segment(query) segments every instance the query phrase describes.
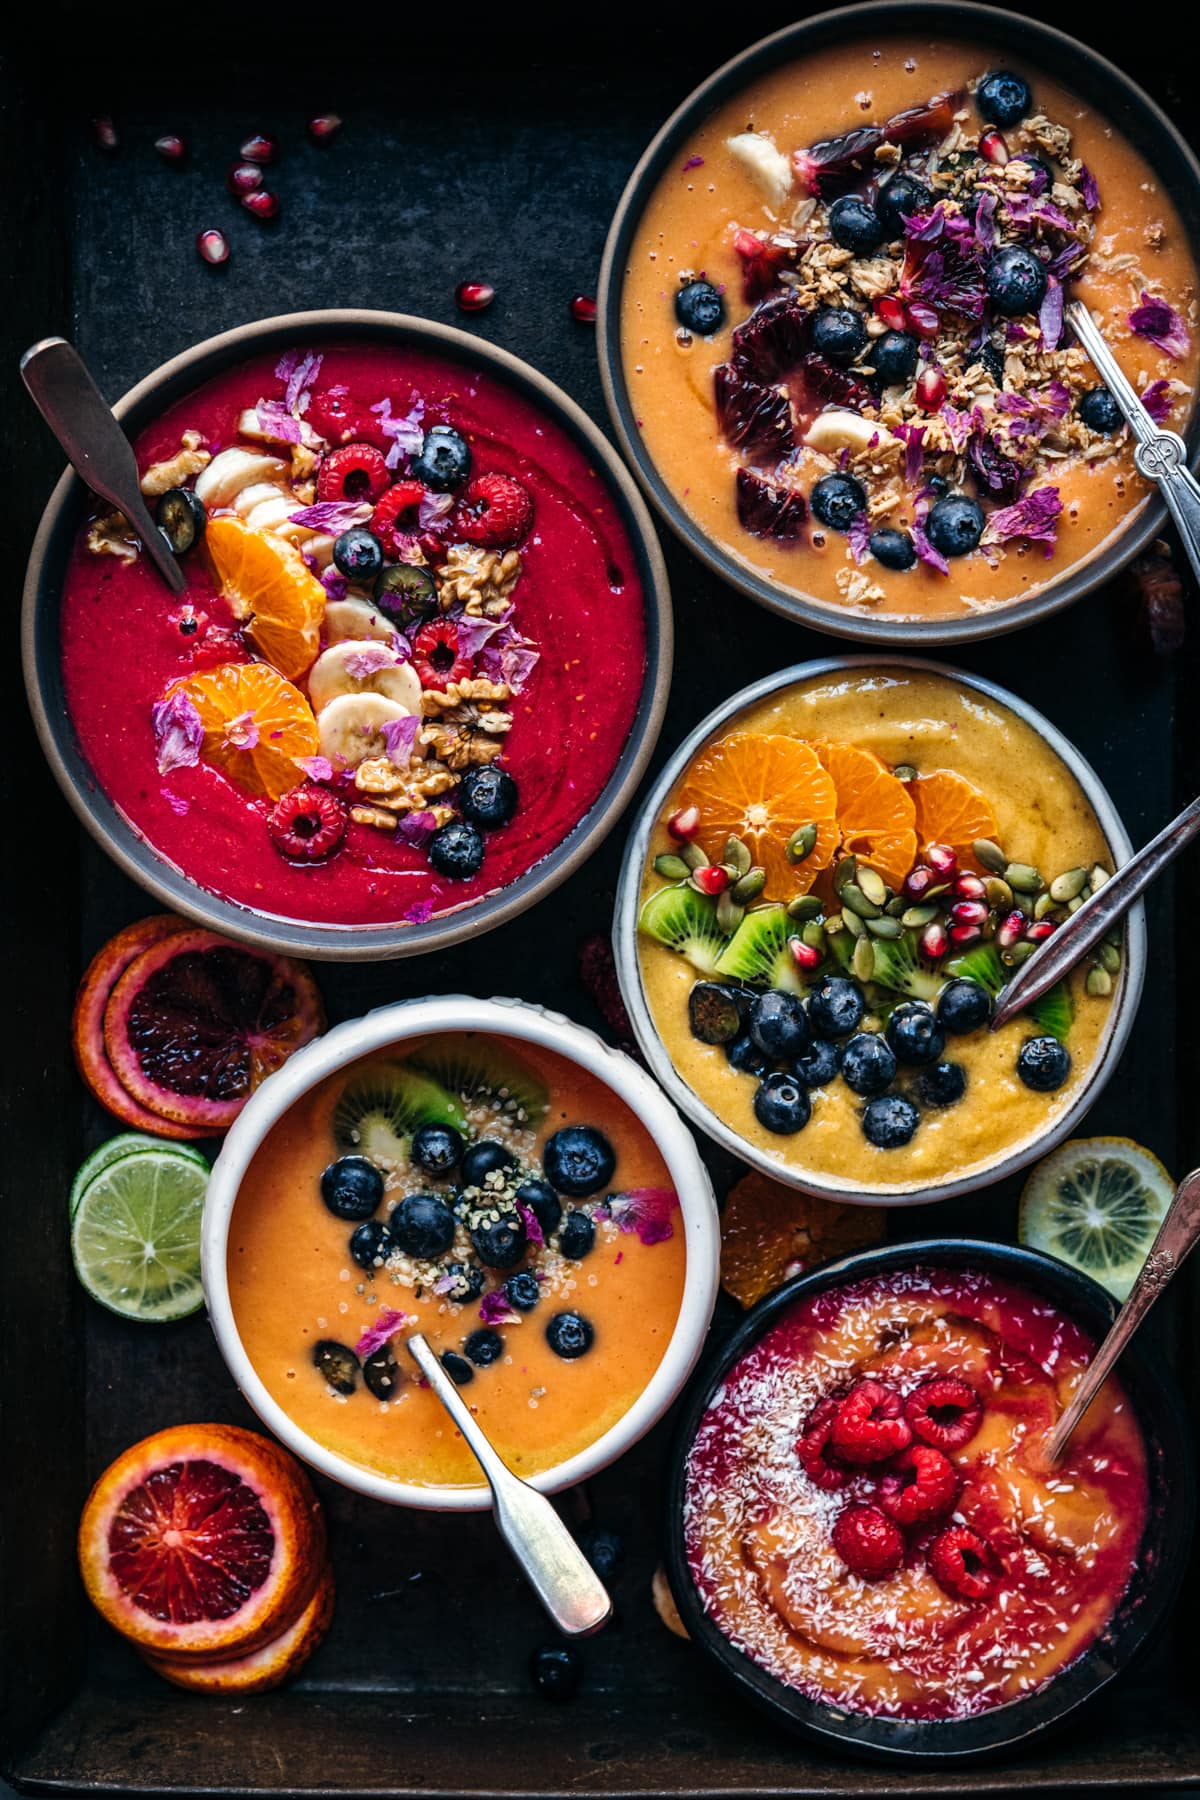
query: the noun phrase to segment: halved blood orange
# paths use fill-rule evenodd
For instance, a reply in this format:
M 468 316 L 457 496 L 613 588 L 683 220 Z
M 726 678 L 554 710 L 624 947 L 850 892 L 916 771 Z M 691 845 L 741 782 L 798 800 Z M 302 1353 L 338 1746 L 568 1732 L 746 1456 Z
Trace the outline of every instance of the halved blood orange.
M 971 846 L 979 839 L 995 839 L 997 823 L 987 798 L 961 775 L 950 771 L 933 771 L 908 785 L 915 804 L 917 836 L 923 851 L 931 844 L 947 844 L 955 850 L 961 863 L 972 868 L 979 867 Z
M 885 1214 L 880 1208 L 843 1204 L 802 1194 L 767 1176 L 756 1172 L 745 1175 L 729 1192 L 721 1218 L 721 1279 L 723 1287 L 743 1306 L 749 1308 L 791 1276 L 838 1257 L 882 1241 L 885 1235 Z
M 197 709 L 204 731 L 201 756 L 249 793 L 266 795 L 274 801 L 296 787 L 305 777 L 297 759 L 315 756 L 319 747 L 318 727 L 303 693 L 274 669 L 263 663 L 227 663 L 174 684 L 170 692 L 185 692 Z
M 104 1041 L 107 1057 L 120 1082 L 138 1103 L 161 1117 L 214 1132 L 230 1126 L 255 1088 L 324 1027 L 321 997 L 306 966 L 291 959 L 229 941 L 203 929 L 193 928 L 150 946 L 125 969 L 111 992 L 104 1014 Z
M 699 842 L 711 859 L 719 860 L 726 838 L 736 836 L 746 844 L 755 863 L 766 869 L 766 896 L 782 901 L 807 892 L 834 855 L 838 840 L 835 787 L 809 743 L 782 734 L 734 733 L 709 746 L 693 764 L 673 808 L 695 805 L 701 814 Z M 801 863 L 791 864 L 785 849 L 794 832 L 808 823 L 817 826 L 815 847 Z
M 325 1568 L 325 1530 L 321 1508 L 300 1465 L 282 1448 L 255 1433 L 223 1424 L 175 1426 L 140 1441 L 117 1458 L 96 1482 L 82 1512 L 78 1543 L 80 1568 L 88 1595 L 103 1617 L 140 1649 L 179 1659 L 243 1656 L 287 1630 L 307 1608 Z
M 279 1635 L 246 1655 L 202 1662 L 162 1658 L 143 1652 L 144 1659 L 155 1672 L 175 1685 L 194 1692 L 243 1695 L 277 1688 L 298 1672 L 325 1637 L 332 1619 L 335 1599 L 335 1587 L 332 1568 L 327 1564 L 312 1598 L 297 1620 Z
M 145 950 L 167 938 L 183 934 L 191 927 L 178 915 L 160 914 L 138 921 L 118 933 L 93 957 L 80 983 L 74 1007 L 71 1032 L 73 1053 L 82 1079 L 97 1100 L 117 1118 L 141 1131 L 176 1140 L 187 1140 L 211 1135 L 203 1127 L 170 1121 L 145 1107 L 124 1089 L 110 1063 L 104 1046 L 104 1012 L 112 990 L 124 970 Z
M 318 653 L 320 628 L 327 596 L 324 588 L 305 563 L 297 547 L 269 533 L 253 530 L 236 516 L 220 514 L 209 521 L 204 540 L 223 592 L 259 653 L 287 677 L 297 679 L 309 668 Z
M 837 813 L 842 849 L 873 869 L 897 891 L 913 865 L 917 846 L 914 803 L 904 783 L 900 782 L 874 753 L 848 743 L 820 741 L 814 745 L 818 757 L 833 779 L 837 797 Z

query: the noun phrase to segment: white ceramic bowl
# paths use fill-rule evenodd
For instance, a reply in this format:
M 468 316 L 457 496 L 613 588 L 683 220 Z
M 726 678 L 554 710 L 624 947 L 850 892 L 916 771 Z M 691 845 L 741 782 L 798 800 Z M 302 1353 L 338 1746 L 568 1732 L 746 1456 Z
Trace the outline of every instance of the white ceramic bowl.
M 374 1473 L 325 1448 L 297 1426 L 270 1395 L 248 1358 L 235 1322 L 227 1281 L 227 1242 L 233 1209 L 243 1176 L 265 1135 L 302 1095 L 331 1074 L 362 1057 L 421 1035 L 465 1030 L 491 1032 L 545 1047 L 599 1079 L 638 1116 L 665 1160 L 679 1198 L 686 1245 L 686 1272 L 678 1319 L 661 1362 L 628 1413 L 585 1450 L 532 1478 L 532 1485 L 551 1494 L 586 1479 L 617 1459 L 657 1422 L 681 1390 L 700 1353 L 714 1307 L 719 1277 L 720 1234 L 714 1194 L 691 1134 L 657 1086 L 636 1063 L 563 1015 L 517 1000 L 448 996 L 395 1003 L 338 1026 L 300 1051 L 257 1090 L 230 1131 L 210 1177 L 202 1228 L 202 1266 L 207 1308 L 220 1350 L 241 1392 L 266 1426 L 292 1451 L 323 1474 L 367 1496 L 392 1504 L 439 1510 L 486 1510 L 491 1503 L 487 1487 L 415 1485 Z
M 678 1073 L 653 1022 L 643 988 L 637 944 L 640 890 L 652 832 L 670 793 L 701 748 L 747 708 L 786 687 L 816 677 L 859 668 L 924 670 L 960 683 L 996 701 L 1031 726 L 1074 775 L 1095 814 L 1116 868 L 1132 855 L 1131 843 L 1111 799 L 1091 765 L 1048 719 L 1008 690 L 960 669 L 927 660 L 884 653 L 816 660 L 783 669 L 734 694 L 699 724 L 668 761 L 644 803 L 628 839 L 616 899 L 613 938 L 619 983 L 638 1043 L 654 1075 L 681 1110 L 714 1141 L 763 1172 L 806 1193 L 847 1203 L 890 1206 L 916 1205 L 977 1191 L 1033 1163 L 1075 1131 L 1116 1067 L 1129 1036 L 1140 999 L 1146 967 L 1145 911 L 1139 900 L 1126 915 L 1123 965 L 1098 1057 L 1076 1100 L 1046 1133 L 1015 1148 L 984 1169 L 918 1188 L 879 1185 L 863 1190 L 788 1167 L 752 1145 L 715 1113 Z

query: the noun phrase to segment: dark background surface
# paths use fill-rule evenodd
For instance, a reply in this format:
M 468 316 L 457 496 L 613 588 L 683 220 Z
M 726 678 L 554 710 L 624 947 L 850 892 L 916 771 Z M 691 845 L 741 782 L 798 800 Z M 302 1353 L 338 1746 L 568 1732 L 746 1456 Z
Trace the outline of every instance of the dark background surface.
M 134 1438 L 184 1418 L 253 1421 L 236 1396 L 203 1318 L 151 1334 L 85 1304 L 70 1275 L 65 1197 L 78 1158 L 115 1129 L 75 1082 L 68 1051 L 69 1000 L 83 962 L 116 928 L 154 908 L 81 834 L 43 769 L 19 688 L 15 619 L 24 555 L 60 460 L 25 397 L 14 390 L 2 410 L 10 619 L 5 702 L 7 982 L 0 1400 L 4 1429 L 0 1612 L 4 1633 L 3 1768 L 40 1790 L 296 1791 L 883 1793 L 1179 1783 L 1200 1775 L 1194 1701 L 1168 1643 L 1083 1724 L 1019 1763 L 944 1776 L 870 1769 L 815 1753 L 744 1710 L 690 1648 L 667 1636 L 650 1606 L 666 1428 L 564 1505 L 573 1520 L 594 1514 L 629 1543 L 616 1627 L 585 1647 L 585 1688 L 574 1706 L 552 1710 L 530 1694 L 524 1663 L 547 1631 L 483 1517 L 446 1519 L 380 1508 L 324 1484 L 341 1593 L 335 1629 L 294 1689 L 237 1707 L 176 1696 L 85 1612 L 73 1566 L 73 1530 L 88 1482 Z M 606 426 L 591 330 L 568 317 L 570 295 L 593 290 L 607 224 L 633 162 L 667 112 L 723 57 L 796 15 L 773 6 L 700 25 L 698 14 L 610 5 L 571 21 L 527 9 L 389 18 L 273 5 L 269 12 L 46 9 L 23 18 L 8 63 L 4 111 L 3 370 L 8 383 L 23 345 L 57 331 L 75 340 L 110 398 L 193 341 L 257 316 L 330 304 L 400 309 L 463 325 L 537 364 Z M 1197 641 L 1169 660 L 1151 654 L 1132 598 L 1117 584 L 1035 630 L 965 652 L 959 660 L 1044 709 L 1092 761 L 1139 843 L 1194 791 Z M 576 974 L 580 939 L 608 927 L 625 830 L 618 829 L 591 864 L 530 916 L 449 954 L 403 963 L 318 971 L 332 1019 L 423 992 L 518 993 L 602 1026 Z M 1138 1137 L 1178 1172 L 1197 1160 L 1197 1121 L 1191 1105 L 1194 864 L 1150 900 L 1151 961 L 1145 1000 L 1123 1064 L 1087 1128 Z M 677 611 L 677 672 L 658 761 L 720 698 L 769 670 L 837 647 L 754 608 L 664 539 Z M 1114 56 L 1184 123 L 1179 46 L 1074 3 L 1037 11 Z M 222 183 L 242 135 L 265 128 L 282 140 L 280 221 L 265 229 L 235 207 Z M 895 1214 L 891 1234 L 1013 1236 L 1018 1181 L 961 1202 Z M 495 305 L 465 321 L 452 293 L 463 277 L 494 282 Z M 194 253 L 196 230 L 213 223 L 230 237 L 230 264 L 212 271 Z M 178 172 L 154 156 L 152 139 L 167 129 L 186 136 L 192 159 Z M 308 142 L 304 119 L 335 108 L 346 124 L 326 151 Z M 86 119 L 112 112 L 123 141 L 111 158 L 91 145 Z M 1186 1357 L 1191 1323 L 1178 1305 L 1166 1327 Z M 721 1195 L 736 1165 L 713 1154 Z

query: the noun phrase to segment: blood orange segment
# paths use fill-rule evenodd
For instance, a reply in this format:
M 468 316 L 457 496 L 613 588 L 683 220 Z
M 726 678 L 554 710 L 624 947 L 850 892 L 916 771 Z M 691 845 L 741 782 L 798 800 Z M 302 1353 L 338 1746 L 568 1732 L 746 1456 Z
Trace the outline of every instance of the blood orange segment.
M 933 771 L 908 785 L 915 804 L 917 835 L 923 852 L 930 844 L 950 845 L 958 855 L 960 863 L 973 868 L 980 868 L 971 848 L 976 840 L 996 838 L 997 823 L 987 798 L 962 776 L 950 771 Z
M 188 1662 L 142 1653 L 149 1666 L 167 1681 L 193 1692 L 243 1695 L 277 1688 L 297 1673 L 323 1640 L 332 1620 L 335 1601 L 335 1586 L 332 1570 L 327 1564 L 314 1595 L 298 1619 L 287 1630 L 247 1655 L 214 1661 Z
M 782 901 L 807 892 L 832 858 L 838 842 L 835 788 L 810 745 L 801 740 L 778 734 L 734 733 L 709 746 L 692 765 L 681 792 L 672 800 L 671 811 L 697 806 L 701 819 L 699 842 L 713 861 L 720 858 L 726 837 L 737 836 L 747 845 L 754 863 L 766 870 L 766 895 Z M 814 824 L 818 832 L 812 852 L 799 864 L 789 863 L 786 854 L 787 843 L 800 826 Z
M 236 516 L 219 514 L 209 522 L 204 540 L 225 597 L 229 599 L 238 617 L 246 622 L 247 634 L 263 657 L 291 680 L 303 675 L 316 657 L 326 598 L 325 590 L 305 563 L 299 549 L 279 538 L 250 528 Z
M 723 1287 L 744 1307 L 750 1307 L 791 1276 L 838 1257 L 882 1241 L 886 1235 L 885 1216 L 880 1208 L 844 1204 L 807 1196 L 763 1174 L 751 1173 L 742 1178 L 730 1191 L 721 1218 L 721 1278 Z
M 272 668 L 260 663 L 227 663 L 174 684 L 170 692 L 184 692 L 196 708 L 204 731 L 202 757 L 247 791 L 277 800 L 306 779 L 298 760 L 316 755 L 319 745 L 318 727 L 308 702 L 298 688 Z
M 898 889 L 914 864 L 917 845 L 914 804 L 907 789 L 874 753 L 842 742 L 818 742 L 814 747 L 819 759 L 834 781 L 842 849 L 874 869 L 892 888 Z

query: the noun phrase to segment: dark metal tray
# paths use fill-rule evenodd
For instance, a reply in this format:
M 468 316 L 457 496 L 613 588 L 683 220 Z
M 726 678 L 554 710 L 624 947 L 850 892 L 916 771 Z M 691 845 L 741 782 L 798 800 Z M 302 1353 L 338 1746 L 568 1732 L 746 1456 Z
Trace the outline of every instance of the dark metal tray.
M 895 1771 L 831 1757 L 786 1737 L 738 1703 L 694 1650 L 666 1634 L 651 1605 L 668 1426 L 564 1505 L 619 1529 L 630 1547 L 614 1627 L 585 1648 L 586 1683 L 572 1705 L 548 1707 L 528 1687 L 525 1658 L 547 1631 L 484 1518 L 422 1515 L 371 1505 L 324 1483 L 341 1594 L 335 1629 L 294 1688 L 239 1704 L 183 1696 L 161 1684 L 88 1612 L 74 1571 L 74 1529 L 89 1480 L 139 1435 L 189 1417 L 249 1422 L 202 1318 L 156 1333 L 126 1325 L 86 1303 L 70 1275 L 65 1194 L 78 1159 L 115 1126 L 86 1100 L 69 1063 L 68 1009 L 83 959 L 117 927 L 153 908 L 82 836 L 42 767 L 18 685 L 13 617 L 5 673 L 5 989 L 0 1367 L 3 1514 L 0 1526 L 0 1770 L 21 1792 L 66 1794 L 695 1795 L 988 1793 L 1200 1784 L 1200 1746 L 1184 1624 L 1083 1723 L 1022 1758 L 953 1774 Z M 455 282 L 486 275 L 499 297 L 473 328 L 541 366 L 604 422 L 592 332 L 568 316 L 570 294 L 593 287 L 608 219 L 630 166 L 665 114 L 717 61 L 791 17 L 781 6 L 711 24 L 700 8 L 639 9 L 613 0 L 567 30 L 555 14 L 364 8 L 347 27 L 335 8 L 42 9 L 10 51 L 3 105 L 3 369 L 11 379 L 20 347 L 52 331 L 73 337 L 113 398 L 166 356 L 219 329 L 272 312 L 328 304 L 377 305 L 454 321 Z M 1199 636 L 1170 660 L 1149 652 L 1130 597 L 1113 586 L 1035 630 L 969 650 L 961 659 L 1043 708 L 1092 759 L 1139 842 L 1195 790 Z M 422 991 L 516 992 L 601 1026 L 576 972 L 579 940 L 608 926 L 624 831 L 618 830 L 591 864 L 533 914 L 452 953 L 417 962 L 319 971 L 334 1019 Z M 1198 1157 L 1189 997 L 1200 969 L 1191 924 L 1198 892 L 1195 860 L 1150 900 L 1152 959 L 1145 1001 L 1123 1066 L 1088 1127 L 1137 1137 L 1179 1171 Z M 731 689 L 785 663 L 833 649 L 724 589 L 673 542 L 665 542 L 677 606 L 677 674 L 663 752 Z M 1 413 L 10 616 L 26 549 L 59 462 L 31 407 L 14 388 Z M 1170 35 L 1105 24 L 1080 0 L 1053 7 L 1038 9 L 1121 62 L 1179 117 Z M 282 216 L 273 230 L 238 215 L 223 190 L 224 169 L 251 128 L 280 134 Z M 895 1215 L 892 1235 L 1013 1235 L 1017 1187 L 1011 1183 L 972 1200 Z M 192 239 L 212 221 L 228 230 L 234 254 L 224 271 L 201 266 Z M 304 118 L 333 105 L 347 123 L 324 153 L 304 137 Z M 160 163 L 150 143 L 163 130 L 181 130 L 194 150 L 182 172 Z M 123 145 L 107 158 L 88 141 L 87 117 L 115 113 Z M 1192 1338 L 1179 1305 L 1162 1325 L 1185 1360 Z M 713 1154 L 720 1193 L 736 1169 Z

